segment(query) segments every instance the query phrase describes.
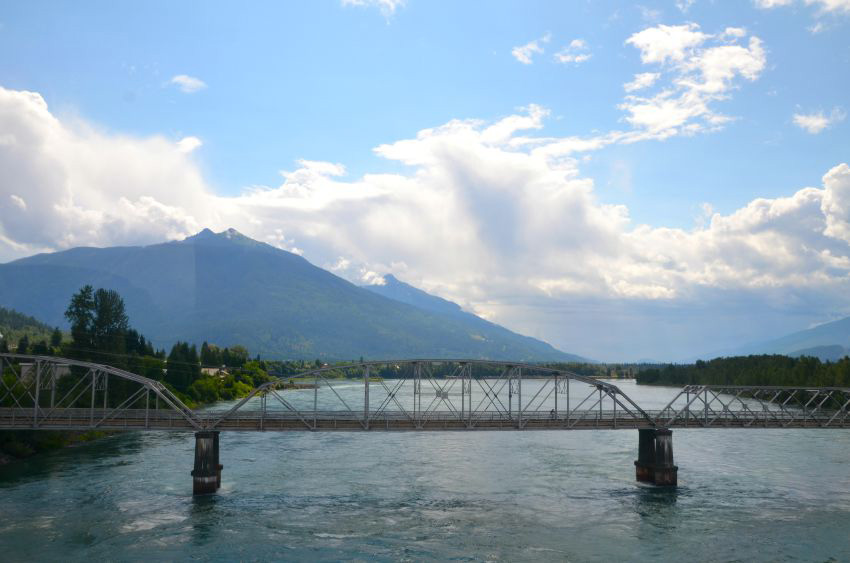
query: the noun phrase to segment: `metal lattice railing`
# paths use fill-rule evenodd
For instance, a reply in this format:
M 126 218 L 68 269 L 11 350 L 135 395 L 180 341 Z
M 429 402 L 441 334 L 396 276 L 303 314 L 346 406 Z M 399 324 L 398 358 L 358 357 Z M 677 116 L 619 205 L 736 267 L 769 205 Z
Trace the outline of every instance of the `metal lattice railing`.
M 681 426 L 710 427 L 846 427 L 850 422 L 850 389 L 834 387 L 807 387 L 691 385 L 685 387 L 660 411 L 652 414 L 656 425 L 663 427 Z
M 527 364 L 476 360 L 425 359 L 364 362 L 322 368 L 263 384 L 235 403 L 191 410 L 160 382 L 109 366 L 53 357 L 0 354 L 0 428 L 36 429 L 242 430 L 246 431 L 393 430 L 447 430 L 645 428 L 700 427 L 704 428 L 791 427 L 837 428 L 850 426 L 850 388 L 705 386 L 687 385 L 660 411 L 645 411 L 614 384 L 562 370 Z
M 53 357 L 10 354 L 0 354 L 0 428 L 67 428 L 86 429 L 126 427 L 132 418 L 142 411 L 144 424 L 140 428 L 156 428 L 155 421 L 168 417 L 179 420 L 179 425 L 200 430 L 202 426 L 196 414 L 160 382 L 109 366 L 88 362 Z

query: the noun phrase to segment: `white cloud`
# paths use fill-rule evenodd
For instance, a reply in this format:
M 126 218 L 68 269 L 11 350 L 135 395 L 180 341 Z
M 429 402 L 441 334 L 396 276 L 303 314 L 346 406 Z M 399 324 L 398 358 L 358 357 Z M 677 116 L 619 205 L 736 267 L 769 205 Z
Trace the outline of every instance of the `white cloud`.
M 648 72 L 644 73 L 635 74 L 633 81 L 624 84 L 624 90 L 627 92 L 631 92 L 651 87 L 661 75 L 660 73 L 652 73 Z
M 256 187 L 232 198 L 213 195 L 194 160 L 165 137 L 135 138 L 106 134 L 84 124 L 73 127 L 52 115 L 39 94 L 0 89 L 0 127 L 14 141 L 0 145 L 0 255 L 6 258 L 81 245 L 139 244 L 184 237 L 206 226 L 218 230 L 232 226 L 257 239 L 300 253 L 356 281 L 376 283 L 387 272 L 403 272 L 405 280 L 522 330 L 533 332 L 542 323 L 552 327 L 546 336 L 576 351 L 578 345 L 563 342 L 553 312 L 555 305 L 592 300 L 611 316 L 628 304 L 659 302 L 683 307 L 692 302 L 723 305 L 734 292 L 771 293 L 779 300 L 790 295 L 838 295 L 823 308 L 845 307 L 850 271 L 850 167 L 843 163 L 826 172 L 822 187 L 807 187 L 785 197 L 755 200 L 727 216 L 708 210 L 702 226 L 684 229 L 632 224 L 627 207 L 598 201 L 592 180 L 581 174 L 579 154 L 629 137 L 617 132 L 596 140 L 530 135 L 543 127 L 547 111 L 536 105 L 494 123 L 459 119 L 375 149 L 376 155 L 412 167 L 410 172 L 348 178 L 342 164 L 302 160 L 277 187 Z M 26 200 L 26 218 L 12 195 Z
M 0 145 L 0 201 L 25 201 L 27 214 L 11 213 L 0 202 L 0 235 L 13 243 L 14 253 L 25 253 L 48 248 L 60 249 L 80 245 L 100 245 L 147 242 L 180 237 L 193 232 L 214 218 L 205 183 L 199 170 L 173 142 L 163 137 L 142 139 L 104 134 L 81 122 L 71 126 L 52 115 L 42 97 L 38 93 L 0 89 L 0 128 L 13 142 Z M 5 253 L 0 242 L 0 256 Z
M 662 14 L 660 10 L 651 8 L 641 5 L 637 5 L 636 8 L 641 12 L 641 17 L 645 22 L 650 23 L 654 23 L 661 19 Z
M 807 114 L 794 113 L 793 117 L 793 123 L 810 134 L 817 134 L 838 122 L 843 121 L 846 117 L 846 113 L 840 108 L 835 107 L 829 115 L 825 115 L 823 111 Z
M 10 199 L 15 206 L 24 211 L 26 211 L 27 207 L 25 200 L 21 197 L 15 194 L 10 194 Z
M 341 0 L 342 6 L 373 7 L 378 8 L 384 17 L 389 17 L 393 15 L 397 9 L 404 7 L 406 3 L 406 0 Z
M 687 13 L 690 8 L 697 0 L 676 0 L 675 4 L 678 9 L 683 13 Z
M 554 59 L 558 62 L 564 64 L 572 63 L 579 64 L 590 59 L 592 55 L 586 42 L 582 39 L 573 39 L 569 44 L 560 51 L 554 55 Z
M 205 82 L 198 78 L 183 74 L 179 74 L 171 78 L 170 83 L 178 87 L 183 92 L 189 94 L 194 93 L 206 88 L 208 86 Z
M 850 0 L 804 0 L 805 5 L 817 7 L 820 13 L 850 13 Z M 778 7 L 788 6 L 794 4 L 797 0 L 754 0 L 754 4 L 759 8 L 766 9 L 770 9 Z
M 823 19 L 830 18 L 834 20 L 842 16 L 850 15 L 850 0 L 802 0 L 806 6 L 812 6 L 816 8 L 813 15 L 818 20 L 807 28 L 812 34 L 818 34 L 825 30 L 828 26 Z M 798 0 L 753 0 L 756 7 L 763 9 L 770 9 L 792 5 L 798 3 Z
M 699 30 L 699 26 L 694 23 L 675 26 L 659 25 L 655 27 L 648 28 L 632 35 L 626 42 L 641 50 L 641 59 L 643 63 L 665 63 L 669 61 L 682 61 L 691 54 L 693 49 L 701 44 L 710 37 Z
M 758 7 L 764 9 L 769 9 L 782 6 L 786 6 L 792 4 L 795 0 L 754 0 L 754 4 Z
M 515 59 L 520 62 L 527 65 L 532 63 L 532 57 L 536 54 L 541 54 L 545 51 L 541 44 L 550 42 L 551 35 L 548 33 L 542 37 L 521 46 L 514 47 L 511 52 Z
M 202 141 L 198 137 L 192 136 L 186 136 L 181 139 L 177 142 L 177 146 L 180 152 L 186 153 L 190 153 L 201 146 L 203 145 Z
M 740 28 L 729 28 L 716 35 L 702 32 L 697 24 L 690 23 L 676 26 L 658 25 L 633 34 L 625 43 L 638 48 L 642 63 L 658 67 L 658 72 L 637 74 L 634 81 L 623 85 L 627 92 L 632 92 L 655 82 L 660 78 L 669 78 L 660 91 L 649 97 L 628 95 L 619 107 L 627 112 L 626 121 L 649 137 L 662 139 L 676 134 L 693 134 L 701 131 L 717 129 L 731 119 L 712 109 L 713 103 L 726 99 L 735 87 L 737 78 L 755 81 L 766 65 L 766 53 L 759 38 L 752 35 L 744 46 L 737 42 L 745 37 L 746 31 Z

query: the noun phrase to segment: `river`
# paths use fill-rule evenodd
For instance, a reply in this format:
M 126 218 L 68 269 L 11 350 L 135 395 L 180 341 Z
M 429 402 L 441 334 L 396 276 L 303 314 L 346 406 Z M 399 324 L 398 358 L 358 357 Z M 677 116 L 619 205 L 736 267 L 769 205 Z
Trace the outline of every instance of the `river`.
M 674 430 L 674 447 L 680 486 L 673 491 L 638 485 L 633 478 L 638 438 L 636 430 L 582 431 L 346 433 L 223 433 L 221 439 L 222 487 L 217 495 L 192 498 L 190 475 L 194 443 L 191 433 L 127 433 L 0 467 L 0 557 L 3 561 L 164 560 L 396 560 L 745 561 L 850 561 L 850 430 Z M 629 380 L 613 382 L 644 408 L 659 408 L 676 393 L 673 388 L 639 387 Z

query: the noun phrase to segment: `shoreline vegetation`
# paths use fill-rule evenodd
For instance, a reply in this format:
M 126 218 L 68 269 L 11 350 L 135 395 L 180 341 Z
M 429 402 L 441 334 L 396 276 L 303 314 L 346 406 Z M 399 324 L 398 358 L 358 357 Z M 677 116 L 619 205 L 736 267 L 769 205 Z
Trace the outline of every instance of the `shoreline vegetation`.
M 792 357 L 781 355 L 752 355 L 746 356 L 717 358 L 709 361 L 698 360 L 693 364 L 669 364 L 639 371 L 636 378 L 638 385 L 671 385 L 676 386 L 695 385 L 789 386 L 836 387 L 850 387 L 850 357 L 845 357 L 835 362 L 823 362 L 817 358 L 808 356 Z

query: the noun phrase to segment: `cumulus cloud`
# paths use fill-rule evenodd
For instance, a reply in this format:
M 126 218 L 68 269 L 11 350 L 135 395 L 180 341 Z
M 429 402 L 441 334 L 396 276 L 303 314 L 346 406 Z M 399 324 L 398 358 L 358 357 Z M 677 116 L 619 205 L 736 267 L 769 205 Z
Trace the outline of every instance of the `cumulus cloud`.
M 191 94 L 204 89 L 208 86 L 205 82 L 198 78 L 183 74 L 179 74 L 171 78 L 170 83 L 178 88 L 184 93 Z
M 0 167 L 4 172 L 0 181 L 0 232 L 15 250 L 22 253 L 49 248 L 59 249 L 80 245 L 101 245 L 148 242 L 185 236 L 213 218 L 204 181 L 198 169 L 173 142 L 163 137 L 140 139 L 102 133 L 82 122 L 71 126 L 51 114 L 44 99 L 38 93 L 0 88 L 0 129 L 10 142 L 0 144 Z M 3 202 L 11 202 L 14 208 L 7 207 Z
M 744 45 L 739 43 L 746 35 L 746 30 L 739 28 L 727 28 L 719 34 L 706 34 L 694 23 L 673 26 L 659 25 L 645 29 L 632 35 L 626 42 L 639 50 L 642 63 L 657 67 L 657 72 L 637 74 L 634 81 L 623 85 L 627 92 L 635 92 L 659 81 L 663 84 L 660 90 L 648 96 L 628 95 L 619 107 L 627 113 L 625 120 L 648 137 L 661 139 L 678 134 L 690 134 L 719 128 L 731 118 L 716 111 L 712 106 L 717 102 L 728 98 L 740 78 L 753 81 L 759 77 L 766 64 L 766 55 L 760 39 L 752 35 Z
M 793 123 L 810 134 L 817 134 L 821 132 L 825 129 L 846 118 L 846 113 L 840 108 L 834 108 L 829 115 L 825 114 L 822 110 L 814 113 L 806 114 L 795 113 L 793 116 Z
M 535 54 L 542 54 L 544 51 L 542 44 L 548 43 L 551 39 L 551 35 L 548 33 L 542 37 L 529 42 L 525 45 L 514 47 L 511 52 L 515 59 L 523 64 L 527 65 L 532 64 L 532 59 Z
M 567 64 L 571 63 L 575 64 L 579 64 L 590 59 L 592 55 L 586 42 L 582 39 L 573 39 L 569 44 L 560 51 L 554 55 L 554 59 L 558 62 L 563 64 Z
M 192 136 L 188 136 L 181 139 L 177 142 L 177 146 L 180 151 L 184 153 L 190 153 L 201 146 L 203 145 L 202 141 L 198 137 Z
M 580 154 L 604 146 L 605 141 L 543 136 L 547 111 L 535 105 L 495 122 L 458 119 L 374 149 L 378 156 L 411 167 L 411 172 L 370 174 L 350 179 L 342 164 L 304 160 L 282 175 L 280 186 L 255 187 L 233 197 L 216 196 L 205 183 L 194 160 L 166 137 L 134 138 L 107 134 L 85 125 L 72 126 L 54 117 L 39 94 L 0 89 L 0 130 L 9 136 L 0 150 L 0 256 L 10 257 L 80 245 L 136 244 L 181 238 L 208 226 L 218 231 L 230 225 L 257 239 L 301 254 L 359 283 L 377 282 L 385 273 L 403 274 L 405 280 L 458 302 L 501 323 L 510 318 L 513 328 L 527 329 L 551 313 L 552 304 L 592 299 L 618 303 L 681 303 L 701 301 L 706 292 L 765 291 L 822 293 L 846 291 L 850 274 L 850 167 L 842 163 L 826 173 L 820 187 L 807 187 L 785 197 L 755 200 L 728 215 L 711 212 L 702 225 L 687 229 L 632 224 L 627 207 L 598 200 L 592 180 L 581 173 Z

